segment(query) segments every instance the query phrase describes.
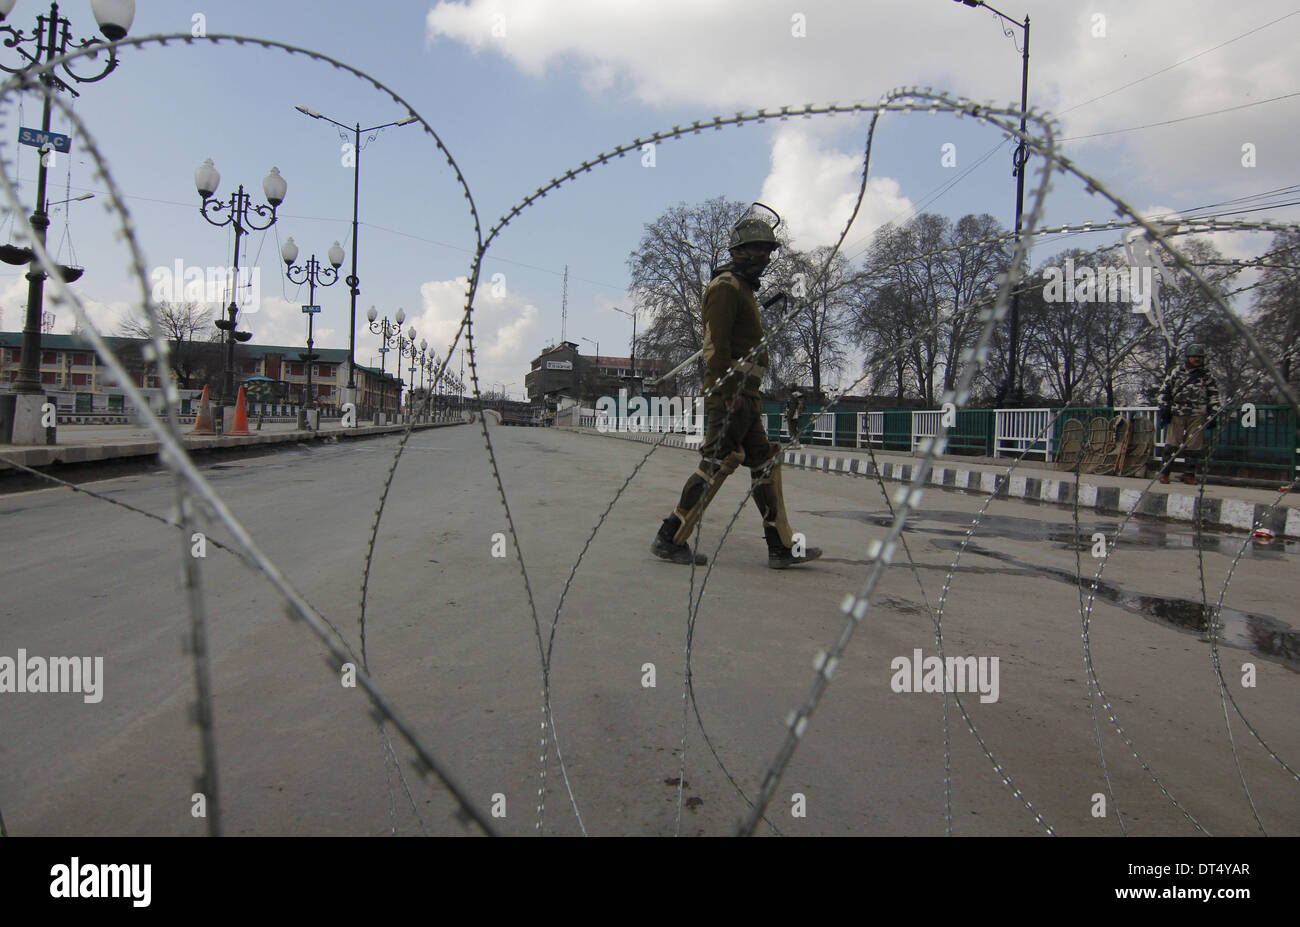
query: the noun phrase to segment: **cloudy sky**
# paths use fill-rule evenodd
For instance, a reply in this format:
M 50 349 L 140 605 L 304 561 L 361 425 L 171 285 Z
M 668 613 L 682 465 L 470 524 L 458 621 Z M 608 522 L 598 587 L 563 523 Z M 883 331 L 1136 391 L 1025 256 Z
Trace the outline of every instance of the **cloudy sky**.
M 132 36 L 203 31 L 274 39 L 335 57 L 387 84 L 436 129 L 470 186 L 484 232 L 540 184 L 612 147 L 672 126 L 761 107 L 875 101 L 890 88 L 921 85 L 1007 106 L 1019 102 L 1021 29 L 1005 31 L 994 13 L 948 0 L 474 0 L 459 2 L 295 0 L 215 0 L 185 4 L 139 1 Z M 1252 197 L 1291 186 L 1300 104 L 1300 8 L 1276 1 L 1146 0 L 1125 5 L 1054 0 L 1002 0 L 1001 12 L 1031 19 L 1030 104 L 1058 115 L 1067 154 L 1136 207 L 1158 213 L 1221 204 L 1220 213 L 1261 203 Z M 242 321 L 260 343 L 304 341 L 306 289 L 283 280 L 280 244 L 293 235 L 304 259 L 338 240 L 351 255 L 352 168 L 335 127 L 294 111 L 298 103 L 361 127 L 403 119 L 407 110 L 368 83 L 318 61 L 273 50 L 195 43 L 125 50 L 117 73 L 80 89 L 74 108 L 108 158 L 152 270 L 228 265 L 235 239 L 200 216 L 192 170 L 210 156 L 221 173 L 220 197 L 243 185 L 261 202 L 261 179 L 274 164 L 289 183 L 276 225 L 245 237 L 240 264 L 260 268 L 261 301 Z M 860 180 L 867 118 L 837 116 L 715 130 L 658 146 L 652 167 L 630 155 L 548 195 L 506 227 L 487 255 L 475 322 L 483 383 L 504 382 L 519 396 L 529 358 L 561 336 L 561 274 L 569 267 L 567 337 L 589 353 L 627 354 L 630 329 L 626 260 L 648 224 L 670 206 L 719 196 L 767 202 L 782 213 L 801 248 L 830 242 L 843 226 Z M 468 202 L 432 138 L 416 125 L 384 129 L 361 150 L 358 360 L 377 363 L 375 337 L 364 327 L 366 307 L 391 316 L 399 306 L 440 354 L 456 327 L 475 238 Z M 952 217 L 987 211 L 1010 226 L 1015 204 L 1009 145 L 995 129 L 947 115 L 888 114 L 878 130 L 866 206 L 845 243 L 848 256 L 860 257 L 876 227 L 929 209 Z M 62 261 L 87 267 L 77 287 L 106 331 L 140 299 L 84 139 L 74 138 L 71 156 L 58 156 L 50 175 L 51 201 L 92 191 L 95 199 L 56 208 L 49 238 Z M 5 168 L 27 211 L 35 195 L 36 149 L 14 145 L 19 126 L 40 126 L 40 99 L 11 94 L 0 105 Z M 1045 224 L 1107 220 L 1113 211 L 1075 180 L 1057 176 Z M 347 347 L 349 299 L 343 282 L 318 293 L 317 344 Z M 20 330 L 27 289 L 19 267 L 0 273 L 0 330 Z M 1033 257 L 1113 242 L 1116 236 L 1096 234 L 1044 241 Z M 1266 249 L 1268 235 L 1222 234 L 1215 242 L 1233 257 Z M 88 0 L 62 4 L 78 38 L 96 29 Z M 7 22 L 29 30 L 46 4 L 20 0 Z M 1296 206 L 1244 213 L 1241 218 L 1295 219 Z M 71 308 L 54 305 L 57 332 L 71 328 Z M 7 216 L 0 237 L 11 241 L 15 220 Z

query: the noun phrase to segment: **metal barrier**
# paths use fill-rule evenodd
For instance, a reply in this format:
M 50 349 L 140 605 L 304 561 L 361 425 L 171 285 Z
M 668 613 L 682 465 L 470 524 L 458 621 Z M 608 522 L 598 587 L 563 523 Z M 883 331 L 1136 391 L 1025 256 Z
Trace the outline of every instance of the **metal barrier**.
M 836 429 L 836 416 L 834 412 L 820 412 L 815 415 L 812 428 L 809 433 L 812 439 L 818 443 L 834 444 Z
M 964 452 L 994 458 L 1024 454 L 1052 463 L 1060 450 L 1061 430 L 1066 419 L 1077 418 L 1086 423 L 1095 417 L 1158 420 L 1157 406 L 1102 407 L 1078 407 L 1021 409 L 960 409 L 947 432 L 947 454 Z M 808 443 L 917 453 L 923 441 L 935 437 L 942 421 L 943 410 L 883 409 L 860 412 L 824 412 L 813 409 L 801 414 L 802 438 Z M 1251 421 L 1238 410 L 1223 415 L 1218 433 L 1209 435 L 1215 448 L 1209 466 L 1221 469 L 1253 467 L 1286 471 L 1293 480 L 1300 465 L 1300 439 L 1292 409 L 1283 405 L 1258 405 Z M 629 421 L 634 430 L 697 433 L 689 417 L 639 416 Z M 769 400 L 762 413 L 769 440 L 787 442 L 791 440 L 783 405 Z M 587 427 L 616 427 L 614 419 L 584 408 L 579 423 Z M 1153 457 L 1161 458 L 1165 443 L 1165 427 L 1156 428 Z
M 937 435 L 944 414 L 942 410 L 917 410 L 912 413 L 911 442 L 911 449 L 914 453 L 922 441 L 932 439 Z
M 1214 446 L 1210 461 L 1211 467 L 1244 467 L 1286 471 L 1290 479 L 1295 480 L 1300 454 L 1300 435 L 1293 410 L 1287 405 L 1258 405 L 1249 410 L 1238 408 L 1231 413 L 1221 416 L 1217 433 L 1211 432 L 1206 443 Z
M 884 410 L 857 413 L 857 424 L 856 447 L 861 448 L 866 447 L 883 448 L 884 432 Z
M 1039 409 L 995 410 L 994 458 L 1009 455 L 1041 456 L 1046 462 L 1055 458 L 1056 440 L 1055 429 L 1048 427 L 1058 411 L 1048 408 Z

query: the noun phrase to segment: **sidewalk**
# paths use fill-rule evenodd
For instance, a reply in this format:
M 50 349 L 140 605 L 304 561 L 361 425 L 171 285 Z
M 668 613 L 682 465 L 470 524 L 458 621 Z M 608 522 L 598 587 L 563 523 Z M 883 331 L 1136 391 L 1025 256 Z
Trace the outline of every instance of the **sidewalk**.
M 1211 484 L 1193 487 L 1181 483 L 1161 484 L 1150 478 L 1134 478 L 1081 474 L 1079 480 L 1079 505 L 1100 514 L 1125 515 L 1137 506 L 1136 515 L 1185 522 L 1195 522 L 1199 506 L 1204 525 L 1249 531 L 1258 526 L 1269 529 L 1278 537 L 1300 538 L 1300 491 L 1280 495 L 1278 491 Z M 928 484 L 1007 498 L 1069 505 L 1074 503 L 1074 474 L 1056 470 L 1041 461 L 1023 460 L 1007 479 L 1006 472 L 1014 457 L 992 462 L 985 458 L 941 457 L 929 473 Z M 860 477 L 876 477 L 868 449 L 806 447 L 783 452 L 783 465 Z M 875 452 L 874 459 L 882 479 L 906 483 L 912 479 L 919 459 L 904 452 Z M 686 443 L 687 435 L 625 432 L 600 432 L 593 428 L 567 428 L 574 432 L 652 443 L 664 438 L 663 445 L 698 452 L 698 446 Z M 1279 476 L 1278 489 L 1283 486 L 1286 476 Z
M 60 443 L 55 445 L 0 445 L 0 474 L 17 469 L 8 465 L 10 461 L 34 468 L 63 464 L 117 461 L 124 459 L 157 455 L 160 444 L 143 425 L 85 427 L 83 433 L 77 434 L 77 426 L 65 426 L 59 429 Z M 245 436 L 182 436 L 182 443 L 191 455 L 242 447 L 366 438 L 403 432 L 406 425 L 365 425 L 353 428 L 328 427 L 318 431 L 301 431 L 291 428 L 268 429 Z M 414 425 L 415 430 L 461 424 L 461 421 Z

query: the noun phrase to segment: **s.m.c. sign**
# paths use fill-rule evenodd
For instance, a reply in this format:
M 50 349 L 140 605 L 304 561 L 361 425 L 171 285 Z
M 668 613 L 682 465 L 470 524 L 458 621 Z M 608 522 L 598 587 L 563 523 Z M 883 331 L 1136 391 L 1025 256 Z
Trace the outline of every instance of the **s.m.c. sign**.
M 70 151 L 70 136 L 25 127 L 20 129 L 19 140 L 20 144 L 28 145 L 34 147 L 43 148 L 48 144 L 56 151 L 65 153 Z

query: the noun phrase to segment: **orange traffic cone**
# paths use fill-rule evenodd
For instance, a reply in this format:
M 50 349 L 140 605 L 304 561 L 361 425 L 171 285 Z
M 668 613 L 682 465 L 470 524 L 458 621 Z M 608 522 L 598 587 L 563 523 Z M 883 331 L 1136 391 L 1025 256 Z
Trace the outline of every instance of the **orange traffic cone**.
M 232 427 L 226 434 L 233 435 L 241 435 L 246 436 L 250 434 L 246 412 L 245 388 L 241 385 L 239 389 L 233 419 Z
M 194 429 L 187 434 L 196 435 L 215 435 L 209 396 L 209 387 L 205 385 L 201 397 Z

